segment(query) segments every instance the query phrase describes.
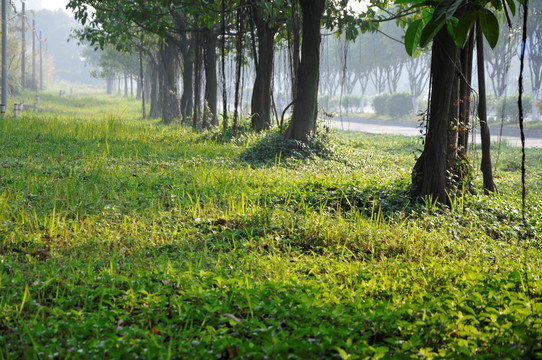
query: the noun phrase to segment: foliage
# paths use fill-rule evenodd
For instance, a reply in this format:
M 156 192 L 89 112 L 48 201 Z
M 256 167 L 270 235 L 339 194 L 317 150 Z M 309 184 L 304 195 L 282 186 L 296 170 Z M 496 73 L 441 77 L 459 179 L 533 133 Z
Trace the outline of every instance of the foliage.
M 412 113 L 413 109 L 412 101 L 412 97 L 410 93 L 406 92 L 397 92 L 392 94 L 387 94 L 387 93 L 376 95 L 373 99 L 372 103 L 376 114 L 381 115 L 388 115 L 392 117 L 402 117 Z
M 494 119 L 497 121 L 503 120 L 507 122 L 517 122 L 518 116 L 518 109 L 517 105 L 518 101 L 518 95 L 507 95 L 497 100 L 494 96 L 489 97 L 488 102 L 488 108 L 494 115 Z M 532 97 L 529 93 L 522 96 L 522 102 L 525 114 L 531 113 L 532 105 Z
M 311 160 L 318 158 L 327 159 L 335 158 L 334 146 L 326 127 L 326 132 L 321 131 L 314 134 L 305 142 L 295 140 L 286 138 L 279 132 L 271 132 L 261 137 L 255 142 L 251 143 L 250 138 L 241 138 L 242 141 L 249 146 L 241 153 L 240 160 L 247 163 L 253 167 L 276 165 L 282 162 L 288 163 Z
M 499 21 L 495 13 L 506 13 L 508 17 L 508 10 L 514 15 L 516 10 L 516 2 L 523 4 L 523 0 L 505 0 L 501 1 L 481 0 L 470 2 L 463 0 L 443 0 L 439 1 L 427 0 L 398 0 L 395 4 L 411 4 L 412 8 L 419 9 L 418 17 L 409 24 L 405 34 L 405 49 L 410 56 L 414 55 L 418 47 L 424 47 L 428 45 L 440 30 L 446 26 L 449 33 L 459 48 L 463 47 L 475 23 L 479 21 L 484 36 L 491 48 L 496 47 L 499 36 Z M 462 6 L 462 4 L 466 4 L 462 11 L 458 11 Z
M 390 99 L 390 94 L 386 93 L 382 93 L 382 94 L 375 95 L 372 100 L 372 105 L 374 109 L 376 114 L 381 115 L 386 115 L 388 112 L 388 103 Z
M 96 358 L 292 358 L 296 359 L 363 358 L 536 358 L 542 349 L 542 271 L 539 264 L 542 233 L 541 150 L 528 149 L 530 195 L 526 229 L 522 225 L 519 196 L 518 150 L 504 145 L 497 168 L 500 193 L 491 198 L 467 195 L 459 198 L 448 208 L 409 202 L 407 190 L 416 139 L 351 133 L 330 135 L 342 159 L 317 157 L 311 162 L 298 158 L 255 168 L 239 161 L 239 157 L 271 134 L 234 136 L 229 142 L 218 142 L 207 134 L 139 120 L 137 103 L 113 99 L 60 99 L 44 95 L 43 106 L 56 111 L 0 121 L 0 335 L 1 358 L 91 357 Z M 480 187 L 479 174 L 475 174 L 476 187 Z

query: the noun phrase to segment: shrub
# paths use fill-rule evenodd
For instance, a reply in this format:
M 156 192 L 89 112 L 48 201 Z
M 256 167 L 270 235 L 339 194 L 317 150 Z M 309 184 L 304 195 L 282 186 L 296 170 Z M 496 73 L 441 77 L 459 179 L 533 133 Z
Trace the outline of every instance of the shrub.
M 407 92 L 399 92 L 391 94 L 391 95 L 387 103 L 387 107 L 388 115 L 395 117 L 399 117 L 407 115 L 413 111 L 412 98 L 411 94 Z
M 516 94 L 512 95 L 509 95 L 498 100 L 494 98 L 488 97 L 488 109 L 494 113 L 497 121 L 501 120 L 501 117 L 505 121 L 513 121 L 518 119 L 518 103 L 517 105 L 518 95 Z M 532 97 L 530 94 L 526 94 L 522 97 L 522 101 L 524 114 L 530 114 L 532 111 Z
M 373 99 L 373 107 L 377 115 L 386 115 L 394 117 L 399 117 L 407 115 L 413 111 L 412 98 L 411 94 L 407 92 L 397 92 L 399 93 L 387 94 L 382 94 L 376 95 Z
M 347 111 L 355 109 L 360 107 L 361 100 L 361 96 L 357 94 L 348 94 L 343 96 L 342 103 L 343 108 L 347 110 Z
M 388 113 L 388 102 L 390 98 L 389 94 L 382 93 L 384 94 L 380 94 L 373 97 L 372 104 L 376 114 L 379 115 L 387 115 Z

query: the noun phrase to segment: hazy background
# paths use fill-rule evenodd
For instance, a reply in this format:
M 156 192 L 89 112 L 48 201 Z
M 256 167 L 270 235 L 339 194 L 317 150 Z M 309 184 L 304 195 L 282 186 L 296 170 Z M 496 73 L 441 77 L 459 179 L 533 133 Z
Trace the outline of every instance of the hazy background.
M 25 2 L 26 4 L 26 8 L 29 9 L 36 10 L 45 9 L 53 11 L 58 10 L 62 10 L 66 11 L 66 7 L 67 1 L 65 0 L 29 0 Z

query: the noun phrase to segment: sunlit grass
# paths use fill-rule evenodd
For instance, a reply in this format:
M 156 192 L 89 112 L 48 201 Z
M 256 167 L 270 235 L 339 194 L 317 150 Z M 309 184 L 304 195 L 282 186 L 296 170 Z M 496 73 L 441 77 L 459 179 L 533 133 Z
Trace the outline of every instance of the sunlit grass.
M 215 133 L 195 133 L 179 125 L 164 127 L 156 121 L 139 120 L 139 103 L 118 98 L 58 98 L 52 94 L 43 96 L 43 112 L 0 122 L 0 358 L 311 358 L 535 358 L 542 348 L 542 286 L 540 260 L 542 151 L 528 149 L 528 188 L 527 229 L 521 219 L 518 148 L 502 146 L 496 171 L 499 193 L 490 198 L 477 194 L 454 199 L 451 209 L 413 202 L 407 192 L 419 140 L 412 138 L 345 133 L 324 139 L 327 148 L 272 155 L 268 161 L 246 155 L 248 151 L 273 152 L 273 144 L 285 145 L 270 134 L 240 134 L 227 140 Z M 481 176 L 475 169 L 477 189 Z

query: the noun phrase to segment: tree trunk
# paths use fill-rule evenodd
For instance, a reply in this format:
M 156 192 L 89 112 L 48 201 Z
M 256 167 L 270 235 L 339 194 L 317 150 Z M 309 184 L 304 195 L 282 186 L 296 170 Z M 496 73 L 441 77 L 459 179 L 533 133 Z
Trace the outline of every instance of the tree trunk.
M 125 72 L 124 77 L 124 97 L 128 97 L 128 76 Z
M 139 71 L 140 71 L 138 80 L 136 94 L 137 92 L 137 99 L 141 99 L 142 105 L 142 115 L 143 119 L 146 119 L 146 110 L 145 97 L 143 93 L 144 89 L 144 82 L 143 61 L 143 53 L 141 49 L 139 51 Z
M 242 8 L 237 11 L 237 28 L 236 51 L 235 83 L 234 110 L 232 128 L 236 131 L 239 121 L 239 111 L 240 93 L 241 73 L 241 69 L 244 58 L 243 48 L 244 28 L 243 18 L 244 16 Z
M 424 149 L 413 170 L 412 177 L 412 193 L 416 196 L 426 196 L 441 203 L 449 203 L 446 191 L 447 176 L 446 172 L 448 143 L 447 138 L 450 118 L 449 113 L 454 86 L 450 86 L 456 77 L 455 65 L 459 50 L 448 34 L 447 29 L 443 28 L 435 37 L 433 41 L 431 67 L 432 85 L 430 111 L 428 119 L 428 131 L 426 136 Z
M 216 39 L 216 35 L 212 29 L 204 28 L 205 44 L 205 52 L 204 56 L 205 68 L 205 77 L 206 81 L 205 86 L 205 94 L 204 119 L 209 119 L 212 126 L 218 126 L 217 107 L 217 72 Z
M 182 54 L 182 69 L 183 91 L 181 98 L 181 114 L 183 123 L 187 123 L 188 117 L 192 115 L 193 107 L 193 72 L 194 64 L 193 43 L 191 39 L 183 35 L 181 42 L 180 50 Z
M 275 29 L 270 27 L 268 22 L 263 19 L 259 18 L 254 8 L 254 19 L 256 26 L 258 41 L 258 56 L 255 60 L 256 64 L 256 75 L 254 83 L 251 101 L 252 125 L 253 129 L 259 131 L 269 129 L 271 125 L 271 109 L 272 87 L 272 80 L 274 60 L 274 41 Z
M 315 131 L 317 112 L 317 101 L 319 77 L 320 48 L 321 36 L 320 29 L 325 0 L 300 0 L 303 16 L 303 35 L 301 61 L 297 74 L 297 82 L 295 106 L 291 122 L 286 132 L 286 137 L 302 141 L 308 141 L 310 134 Z
M 149 72 L 150 72 L 149 81 L 150 85 L 149 94 L 150 110 L 149 117 L 153 119 L 161 117 L 160 108 L 160 103 L 159 87 L 161 75 L 160 74 L 160 67 L 154 58 L 150 63 L 150 67 Z
M 468 142 L 470 121 L 471 105 L 472 73 L 473 54 L 474 42 L 474 32 L 471 32 L 467 41 L 464 47 L 461 51 L 461 61 L 462 77 L 460 83 L 460 96 L 459 119 L 459 125 L 460 127 L 458 143 L 459 158 L 466 158 L 468 150 Z
M 194 69 L 194 103 L 192 121 L 192 127 L 195 131 L 197 128 L 201 112 L 201 105 L 200 101 L 201 97 L 202 69 L 202 61 L 201 57 L 202 47 L 202 34 L 198 30 L 195 34 L 196 39 L 194 49 L 195 54 Z M 207 124 L 202 124 L 203 128 Z
M 487 121 L 486 91 L 485 80 L 485 75 L 483 43 L 483 35 L 479 20 L 477 20 L 476 25 L 477 67 L 478 65 L 478 83 L 479 101 L 478 114 L 480 121 L 482 152 L 481 169 L 483 176 L 484 191 L 486 195 L 495 191 L 495 187 L 493 179 L 492 170 L 490 146 L 490 133 Z
M 114 89 L 114 80 L 112 76 L 108 76 L 106 79 L 106 92 L 109 96 L 110 95 L 113 93 Z
M 166 39 L 163 50 L 161 51 L 164 70 L 162 98 L 163 102 L 162 111 L 162 116 L 163 122 L 167 125 L 180 118 L 180 108 L 178 94 L 179 65 L 178 58 L 178 48 L 170 39 Z
M 298 79 L 298 72 L 300 64 L 300 51 L 301 37 L 298 25 L 297 16 L 297 7 L 294 3 L 292 11 L 294 19 L 292 22 L 293 24 L 293 28 L 292 32 L 293 38 L 291 39 L 292 43 L 291 45 L 289 37 L 289 45 L 291 48 L 291 57 L 290 70 L 292 71 L 291 78 L 291 95 L 293 104 L 292 106 L 292 110 L 295 109 L 295 101 L 297 97 Z

